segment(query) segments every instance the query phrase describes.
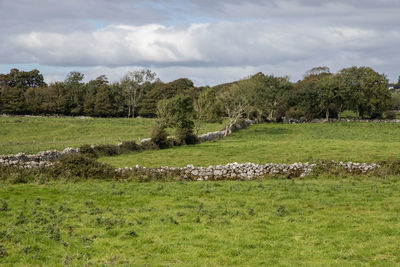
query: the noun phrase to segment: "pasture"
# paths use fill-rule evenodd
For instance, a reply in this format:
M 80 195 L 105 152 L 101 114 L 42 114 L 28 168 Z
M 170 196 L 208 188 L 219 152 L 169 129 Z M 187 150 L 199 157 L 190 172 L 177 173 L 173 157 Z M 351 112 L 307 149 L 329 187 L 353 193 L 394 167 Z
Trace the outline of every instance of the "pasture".
M 122 183 L 103 181 L 90 181 L 74 183 L 57 182 L 44 185 L 32 184 L 9 185 L 0 187 L 0 264 L 7 266 L 47 265 L 52 266 L 116 265 L 129 266 L 231 266 L 279 265 L 322 266 L 364 265 L 391 266 L 400 264 L 399 248 L 400 208 L 400 184 L 397 178 L 391 180 L 376 177 L 352 178 L 321 177 L 302 180 L 284 180 L 276 179 L 242 182 L 223 181 L 219 182 Z
M 4 117 L 0 116 L 0 154 L 15 154 L 21 152 L 28 154 L 36 153 L 42 151 L 52 149 L 62 150 L 67 147 L 78 147 L 84 144 L 116 144 L 122 141 L 137 141 L 141 139 L 149 137 L 151 129 L 155 123 L 155 119 L 134 118 L 136 119 L 120 118 L 105 118 L 53 117 Z M 215 123 L 204 124 L 200 132 L 203 133 L 220 130 L 224 125 Z M 173 135 L 172 129 L 168 129 L 168 132 Z
M 36 179 L 37 183 L 5 178 L 0 185 L 0 266 L 83 266 L 87 265 L 148 266 L 290 266 L 294 265 L 307 266 L 360 266 L 367 265 L 388 266 L 399 265 L 400 187 L 398 176 L 351 175 L 342 173 L 337 176 L 326 173 L 297 179 L 266 178 L 250 181 L 186 182 L 140 182 L 91 179 Z M 309 162 L 321 160 L 337 160 L 361 162 L 376 162 L 400 158 L 400 124 L 386 123 L 270 124 L 252 125 L 224 139 L 195 145 L 137 152 L 97 159 L 117 167 L 140 165 L 147 166 L 183 166 L 189 164 L 204 166 L 233 162 L 276 163 Z M 1 117 L 0 154 L 24 152 L 32 153 L 51 148 L 62 149 L 68 146 L 77 147 L 82 144 L 116 143 L 120 141 L 147 137 L 154 121 L 147 119 L 102 119 Z M 222 124 L 208 124 L 201 132 L 215 131 L 221 128 Z
M 137 164 L 148 167 L 169 166 L 185 166 L 190 163 L 199 166 L 205 166 L 237 162 L 241 163 L 250 162 L 263 164 L 268 162 L 279 163 L 310 162 L 321 160 L 350 161 L 357 162 L 377 162 L 400 157 L 400 123 L 356 123 L 333 123 L 311 124 L 279 124 L 275 123 L 254 125 L 248 128 L 235 133 L 231 136 L 215 142 L 205 142 L 200 145 L 175 147 L 166 150 L 135 152 L 118 156 L 100 158 L 101 162 L 110 164 L 116 167 L 134 166 Z

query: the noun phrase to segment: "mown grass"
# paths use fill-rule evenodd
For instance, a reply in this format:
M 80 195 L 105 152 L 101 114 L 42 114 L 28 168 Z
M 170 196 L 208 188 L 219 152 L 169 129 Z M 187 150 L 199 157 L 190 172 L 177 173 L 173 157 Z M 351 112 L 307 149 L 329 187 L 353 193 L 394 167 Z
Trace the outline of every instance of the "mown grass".
M 240 182 L 225 181 L 221 182 L 122 183 L 91 181 L 75 183 L 27 184 L 0 186 L 0 264 L 7 266 L 45 265 L 50 266 L 70 265 L 75 266 L 112 264 L 130 266 L 250 266 L 260 265 L 341 266 L 345 265 L 358 266 L 369 264 L 380 266 L 391 266 L 400 264 L 400 206 L 400 184 L 397 178 L 387 179 L 364 177 L 360 180 L 349 177 L 343 179 L 327 177 L 316 177 L 303 180 L 271 180 Z
M 249 128 L 235 133 L 231 136 L 216 142 L 207 142 L 193 146 L 185 146 L 157 151 L 136 152 L 115 157 L 108 157 L 100 158 L 100 161 L 118 167 L 133 166 L 137 164 L 148 167 L 167 166 L 185 166 L 190 163 L 199 166 L 204 166 L 237 162 L 265 163 L 270 162 L 278 163 L 309 162 L 321 160 L 327 160 L 363 162 L 375 162 L 400 157 L 400 124 L 392 123 L 353 123 L 296 124 L 265 124 L 255 125 Z
M 122 141 L 128 141 L 141 139 L 149 137 L 151 129 L 156 121 L 153 119 L 135 118 L 137 119 L 118 118 L 67 118 L 45 117 L 0 117 L 0 154 L 13 154 L 21 152 L 28 153 L 34 153 L 45 150 L 54 149 L 61 150 L 67 147 L 78 147 L 84 144 L 116 144 Z M 224 126 L 222 124 L 205 124 L 200 133 L 219 130 Z M 168 128 L 168 132 L 172 135 L 174 130 Z

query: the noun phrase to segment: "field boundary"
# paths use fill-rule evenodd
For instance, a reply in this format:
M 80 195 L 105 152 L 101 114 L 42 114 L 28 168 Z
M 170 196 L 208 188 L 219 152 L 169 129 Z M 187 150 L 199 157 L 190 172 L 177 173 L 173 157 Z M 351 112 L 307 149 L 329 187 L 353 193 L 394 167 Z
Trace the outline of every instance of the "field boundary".
M 0 166 L 17 166 L 29 169 L 29 168 L 42 167 L 48 165 L 47 163 L 56 159 L 62 156 L 65 156 L 74 153 L 86 153 L 80 148 L 74 148 L 68 147 L 61 151 L 55 150 L 48 150 L 39 152 L 35 154 L 26 154 L 22 152 L 16 154 L 0 155 Z M 140 148 L 152 149 L 154 145 L 151 138 L 146 138 L 139 141 L 139 145 L 134 142 L 136 141 L 129 141 L 120 143 L 116 145 L 105 144 L 97 145 L 90 145 L 85 150 L 89 149 L 94 155 L 96 150 L 96 149 L 101 150 L 121 151 L 120 152 L 126 151 L 130 152 L 140 150 Z M 217 140 L 225 137 L 225 129 L 220 131 L 210 132 L 198 136 L 200 142 L 204 142 Z M 257 123 L 256 121 L 250 120 L 243 120 L 243 121 L 235 125 L 233 130 L 236 131 L 247 128 L 249 126 Z M 122 149 L 126 143 L 131 149 Z M 173 136 L 169 136 L 168 139 L 173 139 Z M 117 155 L 122 154 L 123 153 L 115 153 Z M 110 153 L 112 154 L 108 156 L 112 156 L 114 153 Z

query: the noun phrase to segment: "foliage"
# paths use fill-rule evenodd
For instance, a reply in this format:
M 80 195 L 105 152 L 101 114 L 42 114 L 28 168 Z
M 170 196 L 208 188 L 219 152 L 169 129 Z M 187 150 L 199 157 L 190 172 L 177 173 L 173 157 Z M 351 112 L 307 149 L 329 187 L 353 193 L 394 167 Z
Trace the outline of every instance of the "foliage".
M 400 94 L 398 93 L 392 93 L 391 100 L 392 98 L 392 108 L 395 110 L 400 110 Z
M 56 161 L 50 171 L 52 177 L 56 178 L 71 179 L 79 180 L 84 179 L 110 179 L 114 177 L 114 168 L 105 164 L 99 163 L 94 159 L 78 153 L 74 153 L 63 157 Z
M 140 105 L 139 115 L 145 117 L 156 117 L 157 115 L 158 102 L 164 99 L 168 99 L 173 97 L 179 94 L 183 94 L 188 95 L 192 97 L 193 92 L 194 88 L 193 82 L 188 79 L 182 78 L 168 83 L 164 83 L 158 80 L 153 85 L 147 92 L 144 96 L 141 104 Z
M 147 69 L 143 69 L 133 72 L 129 72 L 125 75 L 121 81 L 121 86 L 124 92 L 126 100 L 126 104 L 128 107 L 128 117 L 134 118 L 136 110 L 143 96 L 150 85 L 151 81 L 153 81 L 156 75 L 155 73 Z
M 391 95 L 387 87 L 388 82 L 384 74 L 380 74 L 368 67 L 353 67 L 349 68 L 345 68 L 339 72 L 341 83 L 343 87 L 347 92 L 348 107 L 358 111 L 360 117 L 364 118 L 366 115 L 372 118 L 377 118 L 382 117 L 382 113 L 390 106 Z
M 191 145 L 199 143 L 199 141 L 196 134 L 194 134 L 193 129 L 193 125 L 194 125 L 192 121 L 183 121 L 177 128 L 175 134 L 175 139 L 178 145 L 186 144 L 187 145 Z
M 38 70 L 27 72 L 12 69 L 9 74 L 0 74 L 0 112 L 20 115 L 24 114 L 39 115 L 45 114 L 80 115 L 100 117 L 134 117 L 138 115 L 145 117 L 156 117 L 160 107 L 159 103 L 182 94 L 192 100 L 195 112 L 191 120 L 194 120 L 196 135 L 204 122 L 218 122 L 223 115 L 229 117 L 226 127 L 228 135 L 230 126 L 236 118 L 245 117 L 257 120 L 279 121 L 293 114 L 305 121 L 309 121 L 316 118 L 341 118 L 342 111 L 349 109 L 358 113 L 360 117 L 377 118 L 382 117 L 383 112 L 397 105 L 396 96 L 390 97 L 386 75 L 378 73 L 368 67 L 356 67 L 344 68 L 335 74 L 330 72 L 329 67 L 316 67 L 306 72 L 304 78 L 296 83 L 291 83 L 287 77 L 279 77 L 258 73 L 239 81 L 208 87 L 195 87 L 191 80 L 183 78 L 167 83 L 155 79 L 155 73 L 147 69 L 139 70 L 127 73 L 120 82 L 109 84 L 105 75 L 101 75 L 95 79 L 85 83 L 83 73 L 71 71 L 63 82 L 58 82 L 47 85 Z
M 196 134 L 197 136 L 202 125 L 207 122 L 217 122 L 221 120 L 222 114 L 220 103 L 216 102 L 216 90 L 210 87 L 206 87 L 202 92 L 201 91 L 198 97 L 194 99 L 193 106 L 195 112 L 194 117 L 194 122 Z
M 384 115 L 385 119 L 392 120 L 392 119 L 396 119 L 396 112 L 391 110 L 387 110 L 389 111 L 385 111 Z
M 161 128 L 170 127 L 176 128 L 175 137 L 178 143 L 183 144 L 192 144 L 197 143 L 197 139 L 193 133 L 193 129 L 194 125 L 193 120 L 194 112 L 193 108 L 192 99 L 188 96 L 183 95 L 182 93 L 171 98 L 162 100 L 158 103 L 157 108 L 157 116 L 159 124 Z
M 235 123 L 241 118 L 246 110 L 249 106 L 249 99 L 247 96 L 247 90 L 251 83 L 247 80 L 243 80 L 234 84 L 229 88 L 223 91 L 218 95 L 218 99 L 222 104 L 225 113 L 228 119 L 227 120 L 225 128 L 225 135 L 230 135 L 232 132 L 232 128 Z
M 156 144 L 158 148 L 162 149 L 171 147 L 172 145 L 170 140 L 168 140 L 168 134 L 165 129 L 161 124 L 157 124 L 153 126 L 153 127 L 150 134 L 151 141 Z
M 120 146 L 120 149 L 123 151 L 137 151 L 141 150 L 141 146 L 134 141 L 123 141 Z

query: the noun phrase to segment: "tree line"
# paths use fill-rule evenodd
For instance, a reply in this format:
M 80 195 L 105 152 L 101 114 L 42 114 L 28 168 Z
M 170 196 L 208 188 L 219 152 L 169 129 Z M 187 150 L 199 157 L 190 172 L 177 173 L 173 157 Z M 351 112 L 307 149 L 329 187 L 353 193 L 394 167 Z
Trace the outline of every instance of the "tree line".
M 303 79 L 293 83 L 286 77 L 280 77 L 259 73 L 235 82 L 209 87 L 195 87 L 191 80 L 183 78 L 167 83 L 157 78 L 155 73 L 147 69 L 129 72 L 118 82 L 110 83 L 104 74 L 88 82 L 84 82 L 84 75 L 79 72 L 72 72 L 62 81 L 46 84 L 42 75 L 38 70 L 24 71 L 12 68 L 8 74 L 0 74 L 0 113 L 20 115 L 57 115 L 111 117 L 159 117 L 164 125 L 183 124 L 191 124 L 197 132 L 202 122 L 217 121 L 223 117 L 228 118 L 227 129 L 243 117 L 259 120 L 281 121 L 284 117 L 307 121 L 317 118 L 340 118 L 343 110 L 353 110 L 361 118 L 382 118 L 385 111 L 397 108 L 395 99 L 389 90 L 386 76 L 375 71 L 369 67 L 353 67 L 345 68 L 336 73 L 331 73 L 328 67 L 316 67 L 306 72 Z M 180 107 L 187 118 L 179 117 L 177 107 Z

